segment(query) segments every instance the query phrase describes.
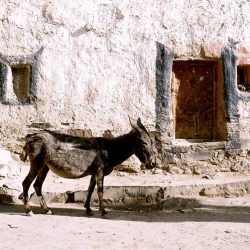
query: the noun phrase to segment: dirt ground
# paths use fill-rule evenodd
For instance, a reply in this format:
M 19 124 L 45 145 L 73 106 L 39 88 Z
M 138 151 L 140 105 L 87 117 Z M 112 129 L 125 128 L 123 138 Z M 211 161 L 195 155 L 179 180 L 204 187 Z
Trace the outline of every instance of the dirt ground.
M 242 249 L 249 249 L 250 243 L 250 202 L 249 197 L 243 198 L 226 199 L 227 205 L 220 202 L 217 205 L 213 204 L 187 211 L 181 210 L 172 210 L 156 211 L 152 208 L 145 207 L 135 208 L 114 208 L 109 211 L 108 215 L 103 219 L 96 210 L 93 217 L 86 217 L 80 204 L 61 205 L 57 204 L 52 206 L 54 215 L 43 215 L 38 207 L 34 209 L 35 216 L 29 217 L 24 215 L 22 207 L 18 205 L 10 205 L 0 204 L 0 249 L 16 249 L 21 250 L 38 249 L 105 249 L 109 250 L 130 249 L 171 249 Z

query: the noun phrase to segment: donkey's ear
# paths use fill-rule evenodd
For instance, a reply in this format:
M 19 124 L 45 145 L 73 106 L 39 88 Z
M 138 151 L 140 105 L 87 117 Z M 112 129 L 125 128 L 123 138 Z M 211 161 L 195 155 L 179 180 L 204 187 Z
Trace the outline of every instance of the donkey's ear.
M 145 127 L 142 123 L 140 118 L 138 118 L 137 123 L 138 127 L 148 133 L 147 129 Z
M 129 115 L 129 120 L 130 124 L 133 129 L 138 129 L 138 128 L 137 124 L 133 121 L 131 117 Z

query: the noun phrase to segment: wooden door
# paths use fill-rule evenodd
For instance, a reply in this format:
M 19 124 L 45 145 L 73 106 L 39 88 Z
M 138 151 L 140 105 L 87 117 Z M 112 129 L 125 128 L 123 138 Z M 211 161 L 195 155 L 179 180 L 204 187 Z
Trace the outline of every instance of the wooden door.
M 174 84 L 173 88 L 174 92 L 175 136 L 176 138 L 195 139 L 213 139 L 214 101 L 214 62 L 192 61 L 175 61 L 173 65 L 173 79 L 172 83 Z

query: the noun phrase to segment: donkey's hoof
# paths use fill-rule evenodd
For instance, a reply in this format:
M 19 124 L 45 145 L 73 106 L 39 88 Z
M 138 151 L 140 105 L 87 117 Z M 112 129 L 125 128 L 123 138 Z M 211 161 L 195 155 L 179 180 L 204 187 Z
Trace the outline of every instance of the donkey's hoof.
M 104 210 L 102 211 L 101 212 L 102 216 L 104 216 L 108 213 L 106 212 L 108 211 Z
M 52 215 L 52 211 L 50 210 L 49 210 L 44 213 L 47 215 Z
M 26 213 L 26 216 L 34 216 L 34 213 L 31 211 L 30 211 Z
M 18 197 L 19 200 L 23 200 L 24 198 L 23 193 L 21 193 Z
M 89 216 L 93 216 L 94 214 L 92 210 L 86 210 L 86 215 Z

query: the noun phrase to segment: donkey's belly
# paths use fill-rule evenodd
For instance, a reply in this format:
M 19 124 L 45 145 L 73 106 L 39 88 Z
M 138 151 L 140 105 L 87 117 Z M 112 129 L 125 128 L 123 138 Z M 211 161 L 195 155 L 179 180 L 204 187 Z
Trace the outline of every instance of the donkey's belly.
M 51 171 L 60 176 L 66 178 L 78 178 L 89 175 L 90 174 L 89 169 L 96 156 L 97 155 L 95 151 L 83 150 L 72 150 L 70 151 L 59 151 L 55 156 L 51 156 L 46 159 L 46 163 Z
M 50 162 L 51 163 L 47 163 L 48 166 L 50 170 L 60 177 L 72 179 L 83 177 L 88 175 L 88 171 L 86 169 L 85 171 L 81 171 L 77 169 L 76 170 L 73 168 L 67 168 L 59 166 L 56 165 Z

